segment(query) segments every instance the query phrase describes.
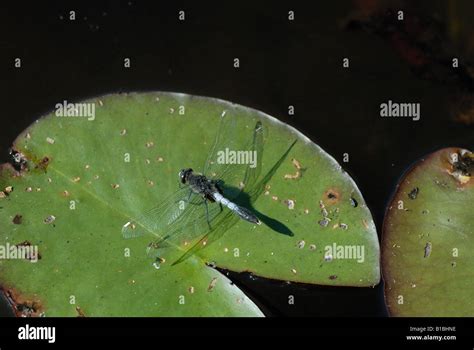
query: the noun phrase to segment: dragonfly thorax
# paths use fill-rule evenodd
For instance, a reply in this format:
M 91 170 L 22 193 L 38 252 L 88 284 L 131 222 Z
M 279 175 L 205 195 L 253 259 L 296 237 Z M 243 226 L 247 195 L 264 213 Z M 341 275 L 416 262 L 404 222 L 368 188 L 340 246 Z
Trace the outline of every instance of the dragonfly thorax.
M 209 180 L 205 175 L 195 173 L 191 168 L 187 168 L 180 171 L 179 176 L 182 183 L 188 185 L 193 193 L 197 193 L 202 195 L 208 199 L 212 202 L 214 201 L 213 194 L 216 192 L 220 193 L 221 191 L 217 186 L 215 181 Z

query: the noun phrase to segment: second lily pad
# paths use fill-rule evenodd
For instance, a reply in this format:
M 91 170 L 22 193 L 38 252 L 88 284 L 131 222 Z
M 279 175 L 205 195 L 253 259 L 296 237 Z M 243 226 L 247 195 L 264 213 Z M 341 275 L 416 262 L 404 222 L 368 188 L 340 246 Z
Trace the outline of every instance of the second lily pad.
M 474 255 L 474 182 L 472 178 L 474 171 L 474 157 L 470 151 L 457 148 L 447 148 L 438 151 L 417 162 L 401 181 L 385 215 L 383 237 L 383 271 L 385 286 L 386 301 L 390 314 L 397 316 L 472 316 L 474 312 L 473 292 L 474 288 Z

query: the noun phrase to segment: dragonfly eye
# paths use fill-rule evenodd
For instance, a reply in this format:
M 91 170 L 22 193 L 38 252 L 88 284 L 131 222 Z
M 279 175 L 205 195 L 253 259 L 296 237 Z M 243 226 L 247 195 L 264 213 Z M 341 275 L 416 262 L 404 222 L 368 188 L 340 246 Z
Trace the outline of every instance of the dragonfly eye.
M 182 169 L 179 173 L 180 181 L 184 184 L 185 184 L 189 175 L 193 170 L 190 168 L 186 169 Z

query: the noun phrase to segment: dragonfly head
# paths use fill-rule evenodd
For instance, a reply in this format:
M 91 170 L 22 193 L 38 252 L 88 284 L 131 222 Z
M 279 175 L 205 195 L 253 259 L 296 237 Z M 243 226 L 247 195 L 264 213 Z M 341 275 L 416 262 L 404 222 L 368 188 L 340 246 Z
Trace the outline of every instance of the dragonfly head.
M 193 171 L 191 168 L 186 168 L 188 169 L 183 169 L 179 172 L 179 176 L 180 180 L 183 184 L 185 184 L 189 176 Z

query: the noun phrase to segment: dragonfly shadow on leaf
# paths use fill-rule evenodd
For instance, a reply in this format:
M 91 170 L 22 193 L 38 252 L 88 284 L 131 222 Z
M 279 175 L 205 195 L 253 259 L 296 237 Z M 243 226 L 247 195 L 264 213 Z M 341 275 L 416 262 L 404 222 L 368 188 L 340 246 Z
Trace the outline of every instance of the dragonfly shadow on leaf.
M 288 236 L 294 236 L 294 234 L 289 227 L 280 221 L 265 214 L 257 210 L 253 207 L 250 195 L 244 192 L 237 188 L 223 185 L 224 193 L 238 193 L 238 195 L 234 198 L 234 202 L 240 206 L 242 206 L 252 210 L 256 215 L 262 223 L 269 227 L 276 232 Z

